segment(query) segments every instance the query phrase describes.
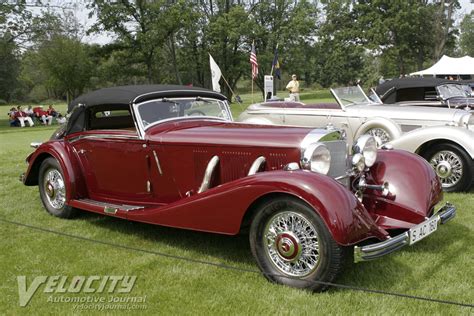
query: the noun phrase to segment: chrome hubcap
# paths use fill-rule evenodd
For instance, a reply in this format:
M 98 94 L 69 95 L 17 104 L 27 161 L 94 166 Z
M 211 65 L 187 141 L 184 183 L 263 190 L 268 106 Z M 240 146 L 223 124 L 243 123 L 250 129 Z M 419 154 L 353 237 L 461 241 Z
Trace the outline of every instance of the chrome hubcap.
M 311 222 L 298 213 L 288 211 L 279 213 L 272 217 L 266 225 L 263 238 L 266 252 L 270 260 L 278 270 L 288 275 L 299 277 L 305 276 L 313 272 L 316 268 L 319 262 L 319 239 L 316 230 Z
M 443 187 L 449 187 L 453 186 L 458 183 L 462 176 L 463 172 L 462 160 L 458 155 L 453 152 L 449 151 L 440 151 L 431 158 L 430 163 L 439 177 L 441 181 Z
M 381 143 L 382 144 L 386 143 L 390 141 L 390 136 L 384 129 L 380 128 L 373 128 L 368 131 L 368 134 L 379 139 L 380 139 Z
M 46 171 L 43 184 L 45 189 L 46 197 L 48 202 L 52 207 L 56 209 L 60 209 L 64 206 L 65 202 L 65 191 L 66 193 L 64 181 L 60 172 L 56 169 L 50 169 Z

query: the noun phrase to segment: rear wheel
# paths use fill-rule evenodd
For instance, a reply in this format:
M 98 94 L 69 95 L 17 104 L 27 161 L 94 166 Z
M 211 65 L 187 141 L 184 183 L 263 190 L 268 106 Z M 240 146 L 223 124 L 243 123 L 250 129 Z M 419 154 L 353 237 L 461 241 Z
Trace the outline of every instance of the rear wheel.
M 323 292 L 328 286 L 325 282 L 332 282 L 342 270 L 347 258 L 349 249 L 338 245 L 332 237 L 325 224 L 315 211 L 304 203 L 292 198 L 279 198 L 265 204 L 260 207 L 257 214 L 252 222 L 250 230 L 250 244 L 252 252 L 259 266 L 266 278 L 274 282 L 300 288 Z
M 39 186 L 40 196 L 44 206 L 49 213 L 55 216 L 63 218 L 72 218 L 77 214 L 77 210 L 67 205 L 66 204 L 66 191 L 67 189 L 62 170 L 56 159 L 51 157 L 44 160 L 40 166 L 39 175 Z
M 433 146 L 426 150 L 423 156 L 433 167 L 440 179 L 444 191 L 449 192 L 468 191 L 471 185 L 472 176 L 474 171 L 474 165 L 473 161 L 465 151 L 459 145 L 448 143 L 441 143 Z

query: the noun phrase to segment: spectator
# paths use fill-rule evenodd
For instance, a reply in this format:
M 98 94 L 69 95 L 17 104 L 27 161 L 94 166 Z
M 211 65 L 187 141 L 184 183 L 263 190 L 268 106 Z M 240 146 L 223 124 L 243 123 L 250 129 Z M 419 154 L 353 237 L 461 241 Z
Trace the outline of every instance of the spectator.
M 19 122 L 16 117 L 16 112 L 17 112 L 16 108 L 12 107 L 8 113 L 9 119 L 10 128 L 11 127 L 17 127 L 19 126 Z
M 24 111 L 30 118 L 34 119 L 35 117 L 35 115 L 31 105 Z
M 58 114 L 58 115 L 56 119 L 58 123 L 59 124 L 61 125 L 66 123 L 67 122 L 66 118 L 59 113 Z
M 53 107 L 52 105 L 49 105 L 47 112 L 48 114 L 49 115 L 53 117 L 57 117 L 58 113 Z
M 48 114 L 48 112 L 43 110 L 42 107 L 35 107 L 34 112 L 35 110 L 35 116 L 45 125 L 51 125 L 52 123 L 53 118 L 52 116 Z
M 34 126 L 33 120 L 23 111 L 22 110 L 20 106 L 19 105 L 15 114 L 15 117 L 19 120 L 21 127 L 25 127 L 25 120 L 27 121 L 30 127 Z
M 286 89 L 289 90 L 290 94 L 290 101 L 295 101 L 299 102 L 300 100 L 299 92 L 300 92 L 299 82 L 297 79 L 296 73 L 292 75 L 292 80 L 287 84 Z

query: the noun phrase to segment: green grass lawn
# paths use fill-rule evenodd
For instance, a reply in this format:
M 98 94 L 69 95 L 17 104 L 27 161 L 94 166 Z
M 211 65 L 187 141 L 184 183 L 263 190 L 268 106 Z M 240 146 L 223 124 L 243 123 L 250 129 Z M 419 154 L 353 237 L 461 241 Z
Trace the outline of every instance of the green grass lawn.
M 228 269 L 95 243 L 41 231 L 0 221 L 0 285 L 0 314 L 76 314 L 72 303 L 52 303 L 47 301 L 49 294 L 40 289 L 26 307 L 19 307 L 17 276 L 26 275 L 28 280 L 41 275 L 63 275 L 71 277 L 78 275 L 137 275 L 137 281 L 131 293 L 124 296 L 146 297 L 146 310 L 136 310 L 135 313 L 158 314 L 332 314 L 430 314 L 473 315 L 474 309 L 344 289 L 334 289 L 318 294 L 272 284 L 259 274 Z M 256 271 L 257 267 L 251 255 L 246 236 L 231 237 L 166 228 L 121 220 L 99 215 L 84 213 L 74 220 L 64 220 L 50 216 L 42 207 L 37 187 L 25 187 L 18 180 L 18 176 L 26 170 L 25 156 L 32 151 L 29 142 L 46 140 L 56 127 L 8 128 L 6 116 L 0 120 L 0 218 L 64 233 L 161 253 Z M 447 225 L 440 227 L 438 232 L 415 245 L 379 260 L 355 264 L 336 282 L 346 285 L 474 304 L 473 280 L 474 276 L 474 193 L 446 194 L 444 198 L 459 207 L 457 217 Z M 240 107 L 233 104 L 234 116 L 239 113 Z M 96 298 L 100 294 L 90 294 Z

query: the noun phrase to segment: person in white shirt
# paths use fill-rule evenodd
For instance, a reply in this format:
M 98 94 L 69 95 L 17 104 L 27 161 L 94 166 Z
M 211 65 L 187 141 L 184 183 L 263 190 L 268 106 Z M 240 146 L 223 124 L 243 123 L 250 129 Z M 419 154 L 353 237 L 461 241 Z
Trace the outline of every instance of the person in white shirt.
M 25 127 L 25 121 L 27 121 L 30 127 L 34 126 L 33 120 L 24 112 L 22 110 L 20 106 L 18 106 L 16 114 L 15 114 L 17 119 L 19 120 L 21 127 Z
M 299 82 L 297 79 L 296 73 L 292 75 L 292 80 L 287 84 L 286 89 L 289 91 L 290 95 L 290 100 L 299 102 L 300 100 L 299 92 L 300 92 Z

